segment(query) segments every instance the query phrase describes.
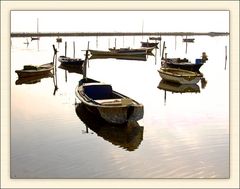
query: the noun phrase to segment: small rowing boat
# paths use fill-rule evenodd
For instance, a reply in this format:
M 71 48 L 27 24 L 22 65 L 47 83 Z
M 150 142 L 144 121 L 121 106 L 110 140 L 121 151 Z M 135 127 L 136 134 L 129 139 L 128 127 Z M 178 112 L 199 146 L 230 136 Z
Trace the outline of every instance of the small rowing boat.
M 102 117 L 106 121 L 110 123 L 118 124 L 122 124 L 131 121 L 137 121 L 143 118 L 143 105 L 132 99 L 128 97 L 113 90 L 111 85 L 98 82 L 98 81 L 88 78 L 84 78 L 79 81 L 78 87 L 77 85 L 75 92 L 78 99 L 85 105 L 88 110 L 97 115 Z
M 65 66 L 68 66 L 75 65 L 73 66 L 78 65 L 82 65 L 84 62 L 85 61 L 79 58 L 72 58 L 64 56 L 59 56 L 58 61 Z
M 22 70 L 17 70 L 15 71 L 20 79 L 21 76 L 22 77 L 29 77 L 39 75 L 43 75 L 49 73 L 53 68 L 53 63 L 46 63 L 48 64 L 43 64 L 39 66 L 31 65 L 25 65 Z
M 183 84 L 195 84 L 199 82 L 199 80 L 204 76 L 200 73 L 194 72 L 186 70 L 173 68 L 161 68 L 158 71 L 162 79 L 172 82 Z

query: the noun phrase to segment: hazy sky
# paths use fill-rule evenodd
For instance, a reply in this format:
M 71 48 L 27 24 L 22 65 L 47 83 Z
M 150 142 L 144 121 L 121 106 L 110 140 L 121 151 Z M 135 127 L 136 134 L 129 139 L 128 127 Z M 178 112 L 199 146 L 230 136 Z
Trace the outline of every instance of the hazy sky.
M 137 32 L 142 32 L 142 27 L 144 32 L 185 32 L 209 32 L 213 31 L 218 32 L 229 32 L 229 11 L 11 11 L 11 32 L 37 32 L 37 17 L 39 20 L 39 32 L 93 32 L 97 31 L 102 32 L 126 32 L 130 31 Z

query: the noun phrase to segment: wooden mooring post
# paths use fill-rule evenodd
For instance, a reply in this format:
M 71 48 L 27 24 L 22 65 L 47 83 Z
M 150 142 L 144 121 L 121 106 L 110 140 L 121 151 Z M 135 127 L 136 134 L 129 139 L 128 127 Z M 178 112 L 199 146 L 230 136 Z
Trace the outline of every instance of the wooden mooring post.
M 65 56 L 67 56 L 67 42 L 65 40 Z
M 227 61 L 227 46 L 225 46 L 225 69 L 226 71 Z
M 87 74 L 87 64 L 88 58 L 89 46 L 89 42 L 88 40 L 88 44 L 85 56 L 85 58 L 83 66 L 83 79 L 85 79 Z
M 161 58 L 161 41 L 162 39 L 160 35 L 159 49 L 160 56 Z
M 73 41 L 73 58 L 75 58 L 75 41 Z

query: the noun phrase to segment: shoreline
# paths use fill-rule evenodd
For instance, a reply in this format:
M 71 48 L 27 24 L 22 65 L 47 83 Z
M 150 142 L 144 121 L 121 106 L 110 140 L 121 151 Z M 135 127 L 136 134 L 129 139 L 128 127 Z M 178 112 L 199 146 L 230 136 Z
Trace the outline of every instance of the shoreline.
M 29 32 L 14 32 L 10 34 L 10 37 L 50 37 L 57 36 L 55 37 L 79 36 L 125 36 L 201 36 L 206 35 L 211 37 L 220 36 L 228 36 L 229 34 L 229 32 L 204 32 L 200 33 L 196 32 L 41 32 L 37 33 Z

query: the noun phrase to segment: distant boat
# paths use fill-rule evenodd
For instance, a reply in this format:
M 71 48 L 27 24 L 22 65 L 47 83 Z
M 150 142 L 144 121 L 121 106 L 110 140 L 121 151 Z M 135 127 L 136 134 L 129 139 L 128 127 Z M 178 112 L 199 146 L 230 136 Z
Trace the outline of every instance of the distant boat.
M 184 37 L 183 42 L 189 42 L 193 43 L 195 39 L 193 38 L 185 38 Z
M 102 117 L 106 121 L 110 123 L 117 124 L 121 124 L 125 123 L 129 121 L 137 121 L 143 118 L 143 105 L 132 99 L 128 97 L 113 90 L 111 85 L 98 82 L 98 81 L 88 78 L 83 78 L 79 83 L 75 91 L 77 97 L 86 107 L 90 111 L 96 115 Z
M 147 54 L 151 54 L 153 49 L 155 48 L 153 47 L 149 47 L 137 48 L 133 48 L 127 47 L 129 48 L 110 48 L 108 49 L 112 52 L 121 53 L 127 53 L 136 54 L 140 54 L 138 53 L 142 54 L 146 53 Z
M 35 40 L 39 40 L 41 38 L 39 37 L 31 37 L 31 41 Z
M 46 63 L 48 64 L 43 64 L 39 66 L 31 65 L 25 65 L 23 69 L 21 70 L 16 70 L 15 72 L 17 73 L 18 77 L 30 77 L 39 75 L 43 75 L 49 73 L 53 68 L 53 63 Z
M 91 60 L 92 59 L 107 59 L 109 58 L 123 60 L 130 60 L 141 61 L 145 61 L 147 60 L 147 56 L 136 56 L 130 55 L 132 56 L 127 55 L 129 56 L 125 55 L 120 56 L 112 55 L 91 55 L 89 59 Z
M 158 87 L 159 89 L 167 91 L 174 93 L 199 93 L 200 91 L 200 87 L 196 84 L 181 84 L 167 81 L 167 80 L 162 79 L 159 84 Z
M 163 67 L 176 68 L 187 70 L 195 72 L 199 72 L 199 70 L 204 63 L 208 60 L 207 56 L 205 52 L 202 53 L 202 57 L 201 59 L 197 59 L 196 58 L 195 63 L 189 62 L 190 61 L 186 58 L 180 59 L 182 58 L 169 58 L 163 59 L 162 58 L 161 63 Z
M 92 55 L 103 56 L 146 56 L 146 50 L 144 50 L 136 52 L 136 51 L 131 52 L 127 51 L 129 52 L 123 51 L 120 52 L 116 51 L 110 51 L 94 50 L 89 50 L 89 51 Z
M 22 77 L 18 78 L 15 82 L 16 85 L 27 84 L 33 84 L 37 83 L 41 81 L 41 79 L 51 77 L 53 77 L 53 74 L 51 72 L 47 72 L 47 73 L 39 75 L 37 75 L 26 77 Z
M 90 129 L 98 135 L 95 136 L 101 137 L 105 140 L 128 151 L 133 151 L 137 149 L 143 139 L 143 133 L 144 127 L 139 125 L 136 121 L 132 121 L 127 123 L 125 123 L 119 126 L 107 122 L 100 117 L 96 116 L 87 110 L 83 103 L 80 103 L 76 105 L 75 110 L 77 115 L 84 124 L 85 124 L 86 128 L 86 133 L 90 132 L 92 132 L 87 130 Z
M 199 73 L 186 70 L 173 68 L 161 68 L 158 71 L 162 79 L 164 79 L 168 81 L 183 84 L 194 84 L 198 83 L 201 78 L 203 77 L 203 75 Z
M 160 37 L 149 37 L 150 40 L 157 40 L 161 41 L 163 39 Z
M 64 56 L 59 56 L 58 61 L 65 66 L 69 66 L 82 65 L 84 62 L 85 61 L 79 58 L 72 58 Z
M 61 43 L 62 42 L 62 38 L 58 37 L 56 40 L 57 43 Z
M 141 46 L 144 47 L 151 47 L 158 48 L 158 42 L 141 42 Z

